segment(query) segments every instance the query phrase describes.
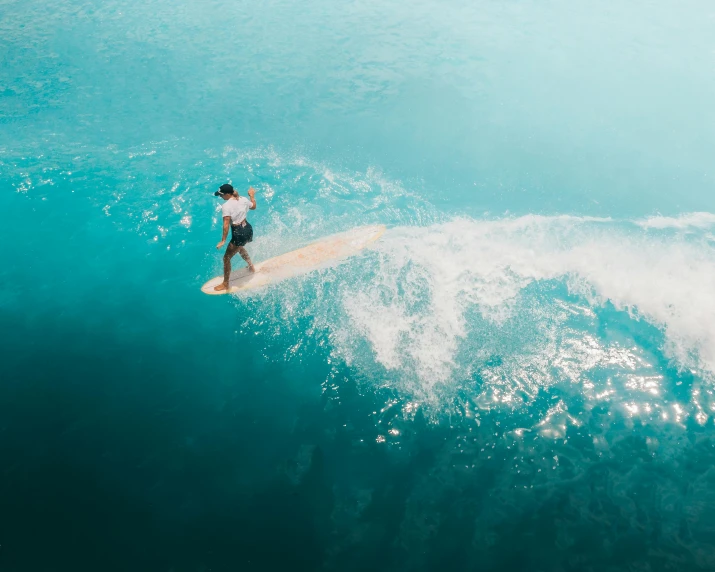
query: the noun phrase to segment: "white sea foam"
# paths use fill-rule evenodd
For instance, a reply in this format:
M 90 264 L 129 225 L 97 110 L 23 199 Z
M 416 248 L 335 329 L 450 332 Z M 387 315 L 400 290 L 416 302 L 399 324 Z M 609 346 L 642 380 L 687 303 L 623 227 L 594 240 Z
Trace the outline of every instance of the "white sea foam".
M 647 229 L 706 229 L 715 226 L 715 214 L 706 212 L 696 212 L 692 213 L 687 213 L 676 217 L 658 216 L 654 216 L 636 221 L 636 224 Z
M 352 330 L 369 342 L 377 362 L 388 371 L 401 372 L 425 389 L 448 380 L 463 366 L 465 352 L 493 352 L 527 357 L 524 371 L 543 378 L 535 383 L 544 383 L 550 369 L 560 369 L 564 377 L 578 379 L 579 372 L 623 358 L 623 370 L 631 372 L 634 356 L 624 357 L 598 340 L 563 340 L 563 323 L 575 313 L 589 318 L 589 307 L 567 304 L 546 296 L 527 294 L 529 286 L 563 281 L 572 293 L 595 307 L 608 303 L 663 330 L 666 355 L 683 367 L 699 368 L 715 373 L 715 253 L 704 239 L 656 236 L 630 225 L 597 218 L 524 216 L 520 218 L 486 221 L 459 219 L 425 228 L 405 227 L 392 228 L 377 247 L 379 268 L 372 283 L 343 288 L 343 302 Z

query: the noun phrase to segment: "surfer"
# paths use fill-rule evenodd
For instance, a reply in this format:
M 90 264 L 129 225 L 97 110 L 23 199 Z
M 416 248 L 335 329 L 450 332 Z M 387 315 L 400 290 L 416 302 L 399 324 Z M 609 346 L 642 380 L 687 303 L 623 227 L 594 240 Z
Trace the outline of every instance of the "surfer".
M 225 244 L 230 226 L 232 235 L 230 241 L 223 257 L 224 273 L 224 281 L 213 289 L 219 291 L 228 289 L 232 257 L 238 252 L 248 265 L 249 272 L 256 272 L 248 253 L 244 246 L 253 239 L 253 229 L 246 219 L 248 210 L 256 210 L 255 191 L 252 187 L 247 191 L 249 198 L 241 197 L 230 184 L 224 184 L 213 194 L 220 197 L 225 201 L 222 207 L 223 227 L 222 241 L 218 243 L 216 248 L 220 250 Z

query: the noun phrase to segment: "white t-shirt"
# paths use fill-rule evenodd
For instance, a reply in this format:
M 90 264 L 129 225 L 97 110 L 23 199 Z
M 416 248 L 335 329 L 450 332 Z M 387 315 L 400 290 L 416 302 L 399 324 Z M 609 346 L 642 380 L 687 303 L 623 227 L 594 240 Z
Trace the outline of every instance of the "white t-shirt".
M 237 199 L 230 199 L 224 202 L 222 206 L 222 217 L 231 216 L 231 225 L 237 225 L 241 223 L 246 219 L 247 213 L 253 203 L 247 197 L 240 197 Z

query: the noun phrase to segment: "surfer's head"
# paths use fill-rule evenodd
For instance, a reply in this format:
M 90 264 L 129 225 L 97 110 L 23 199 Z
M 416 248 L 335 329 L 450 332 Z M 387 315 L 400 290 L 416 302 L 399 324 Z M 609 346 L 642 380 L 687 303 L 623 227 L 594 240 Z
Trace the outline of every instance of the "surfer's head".
M 219 196 L 225 200 L 227 200 L 232 197 L 235 193 L 233 186 L 229 184 L 223 184 L 219 189 L 219 190 L 214 193 L 215 196 Z

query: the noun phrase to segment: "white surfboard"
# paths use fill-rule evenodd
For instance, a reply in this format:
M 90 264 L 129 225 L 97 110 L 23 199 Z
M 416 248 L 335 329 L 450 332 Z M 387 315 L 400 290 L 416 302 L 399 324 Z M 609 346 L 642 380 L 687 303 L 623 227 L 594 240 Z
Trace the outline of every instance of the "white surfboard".
M 377 240 L 385 231 L 385 225 L 376 225 L 357 228 L 325 238 L 302 248 L 272 258 L 254 265 L 257 272 L 251 273 L 245 268 L 232 272 L 227 290 L 217 291 L 213 289 L 223 281 L 223 276 L 216 277 L 204 284 L 201 289 L 206 294 L 215 295 L 231 293 L 256 289 L 285 279 L 307 273 L 322 267 L 328 266 L 355 254 Z M 233 260 L 242 263 L 240 255 L 236 254 Z

